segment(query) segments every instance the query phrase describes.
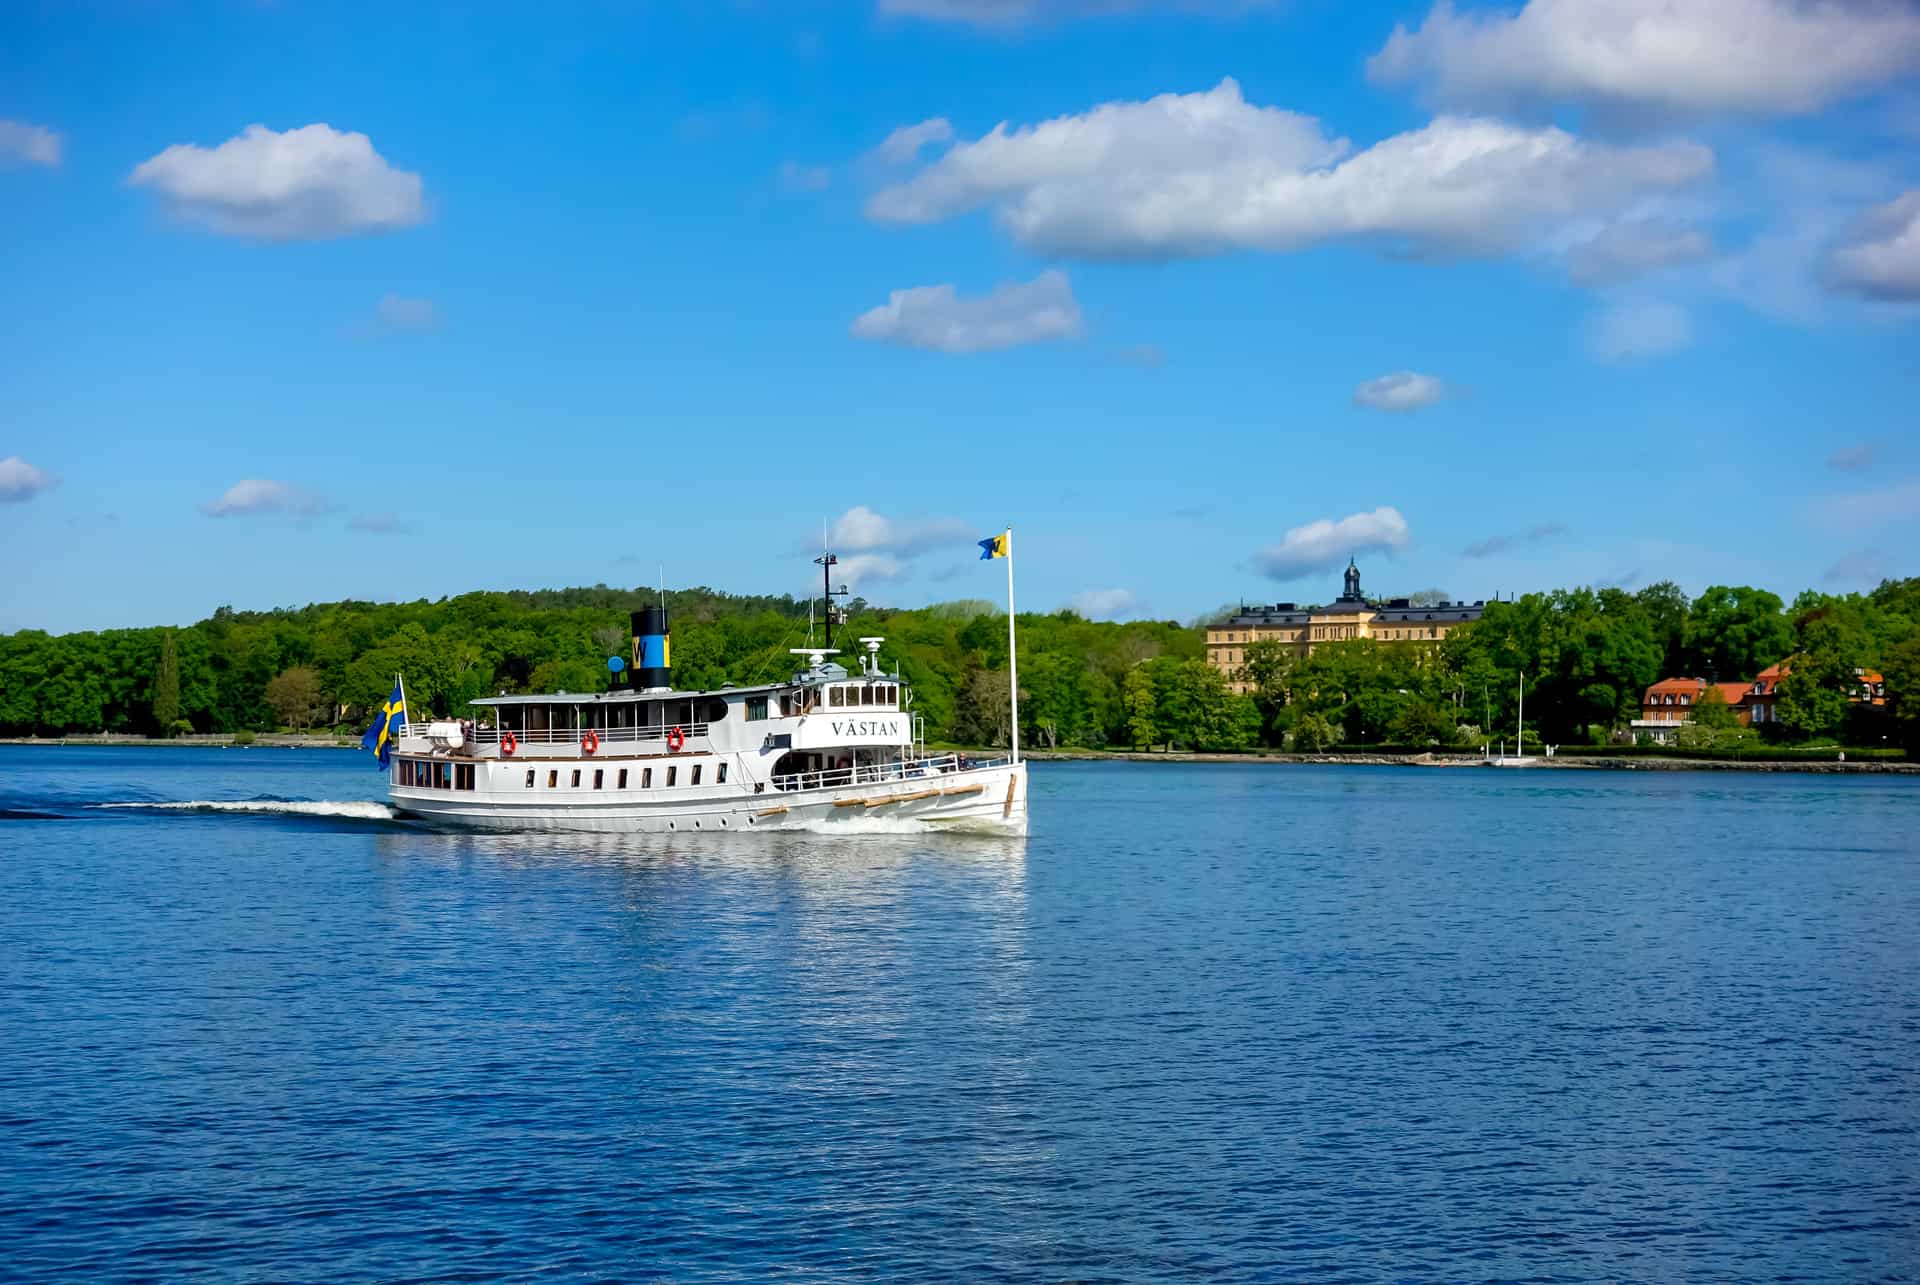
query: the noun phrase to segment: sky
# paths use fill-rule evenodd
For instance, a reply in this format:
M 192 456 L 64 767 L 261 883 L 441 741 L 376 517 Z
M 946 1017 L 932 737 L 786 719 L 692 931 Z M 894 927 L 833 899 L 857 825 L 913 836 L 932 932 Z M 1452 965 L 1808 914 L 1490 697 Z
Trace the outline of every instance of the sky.
M 1901 0 L 1540 0 L 1492 5 L 1291 0 L 734 0 L 478 5 L 25 0 L 0 11 L 0 631 L 188 623 L 215 610 L 606 583 L 807 594 L 823 530 L 856 594 L 899 607 L 1005 593 L 973 541 L 1012 525 L 1021 609 L 1190 620 L 1230 602 L 1330 601 L 1350 556 L 1376 596 L 1435 589 L 1469 600 L 1584 584 L 1860 589 L 1920 567 L 1920 6 Z

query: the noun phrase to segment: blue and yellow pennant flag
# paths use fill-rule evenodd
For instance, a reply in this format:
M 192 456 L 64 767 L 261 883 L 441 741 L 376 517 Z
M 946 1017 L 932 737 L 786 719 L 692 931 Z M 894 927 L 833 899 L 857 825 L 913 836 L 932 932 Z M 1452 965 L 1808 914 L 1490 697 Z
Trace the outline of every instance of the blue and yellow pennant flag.
M 995 536 L 977 542 L 982 549 L 981 560 L 1008 557 L 1010 550 L 1010 530 Z
M 377 714 L 375 722 L 368 728 L 362 739 L 363 747 L 375 754 L 382 771 L 388 767 L 392 745 L 406 721 L 406 707 L 402 683 L 398 678 L 390 698 Z

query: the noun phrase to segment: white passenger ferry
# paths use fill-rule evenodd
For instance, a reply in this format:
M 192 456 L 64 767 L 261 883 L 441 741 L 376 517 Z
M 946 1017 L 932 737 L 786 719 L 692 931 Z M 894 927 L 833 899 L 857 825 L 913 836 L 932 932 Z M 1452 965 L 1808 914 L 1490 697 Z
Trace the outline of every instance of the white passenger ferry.
M 1006 758 L 982 759 L 951 753 L 928 755 L 908 684 L 882 664 L 883 638 L 865 637 L 856 673 L 837 663 L 829 630 L 826 647 L 795 649 L 799 671 L 784 683 L 679 692 L 671 688 L 667 610 L 656 606 L 633 614 L 631 683 L 601 693 L 501 696 L 476 701 L 477 718 L 405 724 L 389 766 L 389 801 L 401 815 L 438 825 L 504 830 L 627 832 L 703 832 L 798 828 L 859 818 L 905 819 L 940 827 L 1026 834 L 1028 780 L 1016 746 Z

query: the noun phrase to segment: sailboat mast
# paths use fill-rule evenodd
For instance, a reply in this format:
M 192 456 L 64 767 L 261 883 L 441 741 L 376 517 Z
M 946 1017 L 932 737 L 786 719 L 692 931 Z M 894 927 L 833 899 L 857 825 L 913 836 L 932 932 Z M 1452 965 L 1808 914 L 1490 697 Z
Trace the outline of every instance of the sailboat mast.
M 1516 755 L 1524 755 L 1524 669 L 1521 669 L 1519 678 L 1517 723 L 1516 730 L 1517 743 L 1516 748 Z

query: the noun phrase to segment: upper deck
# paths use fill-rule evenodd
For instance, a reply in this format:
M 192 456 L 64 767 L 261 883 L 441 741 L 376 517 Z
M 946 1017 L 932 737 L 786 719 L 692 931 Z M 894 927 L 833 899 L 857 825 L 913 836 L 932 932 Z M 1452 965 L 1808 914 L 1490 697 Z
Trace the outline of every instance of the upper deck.
M 897 674 L 884 674 L 874 659 L 864 658 L 861 673 L 853 674 L 813 650 L 814 665 L 786 682 L 692 691 L 620 689 L 597 693 L 500 694 L 470 702 L 492 715 L 450 723 L 410 725 L 402 735 L 430 741 L 438 750 L 467 757 L 499 757 L 503 753 L 528 757 L 649 756 L 664 754 L 778 749 L 821 749 L 843 746 L 909 746 L 916 740 L 909 687 Z

